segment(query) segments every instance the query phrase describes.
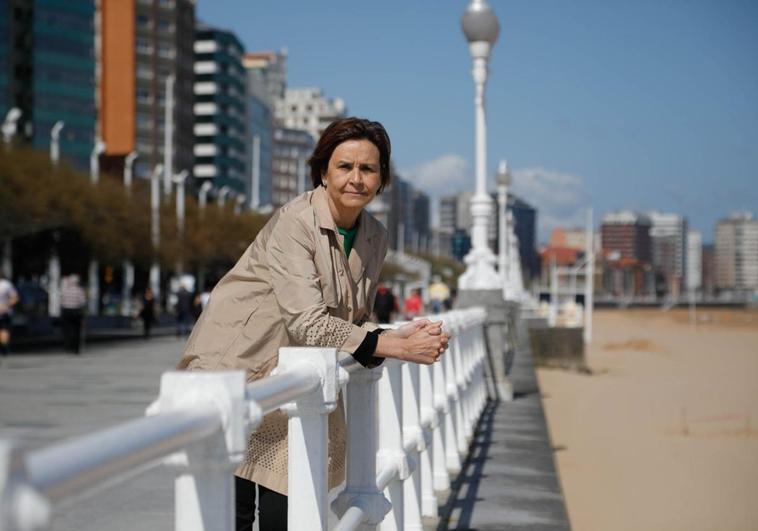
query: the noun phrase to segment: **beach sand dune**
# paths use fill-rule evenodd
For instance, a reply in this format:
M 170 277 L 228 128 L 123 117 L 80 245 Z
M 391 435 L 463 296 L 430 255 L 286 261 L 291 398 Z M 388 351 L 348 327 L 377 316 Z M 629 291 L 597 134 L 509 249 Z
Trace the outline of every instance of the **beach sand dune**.
M 737 531 L 758 530 L 758 311 L 700 310 L 697 329 L 689 324 L 686 310 L 603 310 L 595 312 L 595 338 L 586 355 L 591 375 L 551 369 L 538 369 L 538 376 L 568 511 L 574 531 L 644 530 L 649 531 Z

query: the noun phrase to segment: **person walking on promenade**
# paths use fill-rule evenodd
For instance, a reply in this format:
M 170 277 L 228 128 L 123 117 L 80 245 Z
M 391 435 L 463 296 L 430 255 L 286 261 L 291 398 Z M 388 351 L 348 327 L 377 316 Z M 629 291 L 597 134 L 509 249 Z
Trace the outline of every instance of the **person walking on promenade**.
M 83 289 L 80 285 L 80 279 L 78 275 L 73 274 L 63 278 L 60 297 L 61 297 L 61 322 L 64 350 L 76 354 L 80 354 L 83 341 L 83 325 L 86 303 L 86 295 Z
M 442 282 L 440 276 L 434 275 L 432 284 L 429 286 L 429 290 L 428 292 L 431 303 L 431 311 L 435 314 L 442 312 L 445 308 L 445 303 L 450 297 L 450 290 L 446 284 Z
M 153 292 L 151 288 L 147 287 L 144 292 L 141 302 L 141 308 L 139 314 L 143 324 L 143 336 L 146 340 L 150 338 L 152 327 L 156 320 L 155 303 Z
M 404 302 L 404 316 L 406 320 L 411 320 L 419 316 L 423 313 L 423 301 L 421 295 L 421 290 L 418 288 L 414 288 Z
M 314 190 L 302 194 L 278 210 L 232 268 L 214 288 L 209 303 L 192 331 L 178 367 L 191 370 L 246 369 L 249 382 L 265 377 L 277 366 L 279 348 L 287 346 L 332 347 L 349 354 L 365 367 L 376 367 L 387 357 L 432 365 L 447 348 L 449 336 L 441 331 L 441 323 L 418 321 L 395 330 L 383 330 L 369 321 L 378 280 L 387 249 L 387 232 L 365 208 L 390 181 L 390 140 L 381 123 L 355 118 L 345 118 L 331 123 L 322 134 L 308 163 Z M 259 495 L 259 529 L 287 529 L 287 414 L 277 410 L 267 415 L 256 431 L 251 434 L 246 460 L 235 470 L 236 508 L 236 530 L 251 531 L 255 513 L 255 489 Z M 329 417 L 329 485 L 332 489 L 344 480 L 346 429 L 342 399 Z
M 383 282 L 379 282 L 374 304 L 374 310 L 377 320 L 380 324 L 391 323 L 393 319 L 393 315 L 398 311 L 397 299 L 391 289 L 387 288 Z
M 0 272 L 0 353 L 4 357 L 9 354 L 12 324 L 12 307 L 18 303 L 19 299 L 18 293 L 11 281 L 6 278 L 3 272 Z
M 177 293 L 176 314 L 176 334 L 177 338 L 182 338 L 188 334 L 192 326 L 193 300 L 193 295 L 187 288 L 186 282 L 182 281 Z

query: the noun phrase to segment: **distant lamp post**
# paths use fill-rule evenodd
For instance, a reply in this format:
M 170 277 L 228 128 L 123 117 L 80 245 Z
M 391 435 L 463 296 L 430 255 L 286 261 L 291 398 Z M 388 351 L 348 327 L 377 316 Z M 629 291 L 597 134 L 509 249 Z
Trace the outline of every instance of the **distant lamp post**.
M 254 210 L 260 208 L 260 182 L 261 162 L 260 158 L 261 146 L 261 137 L 257 134 L 252 135 L 251 158 L 251 187 L 250 208 Z
M 64 126 L 64 121 L 57 121 L 53 126 L 50 133 L 51 137 L 50 150 L 50 157 L 51 161 L 54 165 L 58 164 L 60 156 L 60 134 Z
M 88 276 L 88 289 L 89 293 L 88 310 L 90 315 L 99 315 L 99 265 L 97 260 L 93 259 L 89 261 Z M 106 144 L 100 139 L 96 139 L 90 157 L 90 179 L 92 184 L 98 183 L 100 170 L 99 159 L 100 155 L 105 152 Z
M 90 159 L 90 176 L 92 184 L 99 182 L 100 167 L 99 162 L 99 158 L 101 154 L 105 152 L 106 146 L 105 142 L 97 138 L 91 152 Z
M 4 142 L 7 148 L 9 146 L 17 131 L 18 122 L 22 114 L 21 110 L 17 107 L 12 107 L 6 115 L 1 128 Z
M 154 260 L 150 270 L 150 285 L 156 300 L 159 300 L 160 288 L 160 266 L 157 259 L 157 255 L 160 244 L 160 180 L 164 170 L 163 165 L 159 164 L 154 168 L 150 178 L 151 182 L 151 240 L 154 256 Z
M 242 194 L 238 196 L 237 195 L 235 209 L 234 211 L 236 215 L 240 215 L 241 214 L 243 205 L 246 200 L 247 199 L 245 194 Z
M 173 128 L 174 93 L 175 77 L 172 75 L 168 75 L 165 81 L 165 103 L 164 126 L 164 161 L 163 166 L 165 170 L 163 177 L 163 192 L 166 199 L 171 196 L 173 172 Z
M 502 160 L 499 165 L 497 174 L 498 194 L 498 204 L 499 210 L 498 214 L 499 226 L 499 271 L 503 288 L 503 294 L 506 299 L 513 294 L 506 293 L 509 287 L 509 278 L 510 272 L 508 266 L 508 233 L 509 229 L 508 224 L 507 208 L 508 188 L 513 180 L 508 170 L 506 161 Z
M 199 207 L 202 213 L 205 208 L 207 204 L 207 197 L 209 193 L 213 186 L 210 181 L 205 181 L 201 186 L 199 190 Z
M 125 157 L 123 179 L 123 183 L 128 192 L 131 190 L 133 179 L 133 169 L 135 161 L 138 157 L 138 153 L 136 151 L 132 151 Z
M 182 237 L 184 232 L 185 224 L 185 183 L 189 173 L 187 170 L 183 170 L 172 178 L 177 187 L 176 206 L 177 226 L 180 237 Z
M 471 200 L 471 212 L 473 220 L 472 239 L 472 249 L 465 258 L 467 269 L 459 279 L 459 289 L 489 289 L 501 287 L 502 283 L 494 268 L 496 259 L 488 245 L 488 220 L 492 210 L 492 201 L 486 191 L 486 127 L 484 101 L 484 94 L 488 71 L 488 62 L 491 49 L 497 39 L 499 32 L 499 24 L 497 18 L 485 0 L 472 0 L 461 19 L 461 26 L 467 40 L 473 60 L 473 77 L 475 85 L 476 151 L 476 191 Z
M 224 187 L 221 187 L 218 193 L 218 197 L 217 198 L 219 207 L 224 207 L 225 205 L 227 196 L 231 193 L 231 189 L 227 186 L 222 186 Z

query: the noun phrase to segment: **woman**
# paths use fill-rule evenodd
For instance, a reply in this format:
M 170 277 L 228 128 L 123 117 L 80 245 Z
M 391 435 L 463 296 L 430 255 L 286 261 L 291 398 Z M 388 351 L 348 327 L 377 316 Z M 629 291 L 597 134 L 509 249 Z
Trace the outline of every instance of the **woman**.
M 441 332 L 441 323 L 419 322 L 384 333 L 367 320 L 373 305 L 379 275 L 387 248 L 387 231 L 364 209 L 390 181 L 390 140 L 381 123 L 349 117 L 332 123 L 323 133 L 309 162 L 314 190 L 301 195 L 277 211 L 229 273 L 219 282 L 189 339 L 180 368 L 199 369 L 246 369 L 249 381 L 266 377 L 277 364 L 279 347 L 291 345 L 333 347 L 350 354 L 364 366 L 373 367 L 390 357 L 428 364 L 437 360 L 447 347 L 448 336 Z M 235 471 L 237 530 L 252 530 L 255 490 L 258 486 L 260 529 L 286 529 L 287 449 L 287 415 L 278 410 L 268 415 L 251 437 L 246 461 Z M 329 418 L 329 484 L 331 489 L 344 479 L 345 427 L 342 400 Z

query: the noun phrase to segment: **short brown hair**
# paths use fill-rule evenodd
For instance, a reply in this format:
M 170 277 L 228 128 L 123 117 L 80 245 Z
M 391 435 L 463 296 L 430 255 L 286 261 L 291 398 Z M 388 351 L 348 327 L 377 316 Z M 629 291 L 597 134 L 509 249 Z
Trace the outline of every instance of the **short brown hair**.
M 381 192 L 390 182 L 391 175 L 390 168 L 391 145 L 389 137 L 381 123 L 354 117 L 349 117 L 334 121 L 323 132 L 308 162 L 311 170 L 311 177 L 314 189 L 323 184 L 322 176 L 327 170 L 330 158 L 337 146 L 346 141 L 364 139 L 370 141 L 377 147 L 380 157 L 380 170 L 381 184 L 377 193 Z

